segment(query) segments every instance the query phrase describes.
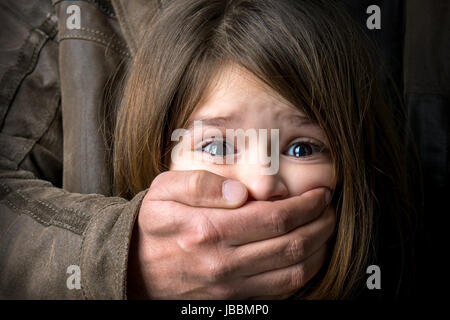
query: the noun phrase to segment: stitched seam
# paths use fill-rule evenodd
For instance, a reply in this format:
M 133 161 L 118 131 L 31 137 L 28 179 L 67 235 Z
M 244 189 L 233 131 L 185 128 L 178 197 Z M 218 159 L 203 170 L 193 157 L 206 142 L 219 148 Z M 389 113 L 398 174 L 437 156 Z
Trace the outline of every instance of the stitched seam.
M 117 46 L 122 47 L 124 50 L 126 47 L 126 45 L 121 41 L 117 39 L 115 35 L 109 35 L 105 33 L 98 30 L 92 29 L 90 28 L 80 27 L 79 31 L 80 30 L 85 31 L 96 35 L 103 36 L 103 40 L 112 42 L 117 44 Z
M 39 216 L 25 208 L 19 208 L 8 199 L 5 199 L 7 204 L 16 211 L 25 213 L 29 215 L 38 221 L 42 224 L 46 226 L 54 226 L 62 228 L 73 232 L 79 235 L 83 232 L 82 231 L 67 224 L 57 220 L 54 220 L 53 217 L 47 221 L 43 219 Z M 20 192 L 16 191 L 15 193 L 21 197 L 24 201 L 30 204 L 32 204 L 32 202 L 21 194 Z M 51 210 L 57 213 L 55 210 L 49 207 Z
M 79 210 L 69 209 L 64 208 L 63 210 L 67 212 L 71 212 L 79 217 L 88 218 L 88 216 L 87 216 L 80 211 Z M 37 199 L 33 200 L 41 204 L 56 214 L 57 216 L 58 212 L 55 208 L 51 206 L 47 203 Z M 56 219 L 54 219 L 55 216 L 53 216 L 50 221 L 52 223 L 54 222 L 59 223 L 65 224 Z M 18 190 L 17 192 L 20 194 L 20 193 Z
M 46 18 L 44 21 L 37 29 L 42 32 L 46 35 L 51 39 L 53 39 L 57 33 L 58 29 L 57 20 L 56 14 L 48 13 Z
M 82 232 L 79 230 L 75 230 L 71 226 L 61 223 L 56 220 L 50 219 L 50 221 L 46 221 L 32 212 L 27 209 L 23 208 L 19 208 L 13 203 L 8 199 L 4 199 L 6 200 L 6 204 L 20 214 L 24 213 L 31 217 L 40 223 L 45 226 L 54 226 L 59 227 L 70 230 L 77 234 L 82 236 L 82 239 L 78 256 L 78 261 L 80 261 L 80 265 L 82 265 L 82 258 L 84 250 L 83 250 L 85 242 L 86 236 L 91 227 L 94 216 L 89 219 L 86 226 Z M 82 295 L 84 299 L 88 299 L 88 296 L 92 297 L 92 294 L 87 285 L 85 286 L 82 281 Z M 98 213 L 99 214 L 105 209 L 114 205 L 121 204 L 124 202 L 118 200 L 101 207 Z M 46 203 L 42 201 L 38 200 L 33 200 L 42 204 L 49 209 L 56 213 L 58 212 Z M 6 193 L 10 193 L 11 189 L 7 186 L 0 182 L 0 186 Z M 25 196 L 18 191 L 14 192 L 24 199 L 28 203 L 32 203 Z M 114 280 L 117 287 L 118 282 L 117 273 Z M 70 211 L 74 211 L 72 208 Z
M 103 45 L 107 48 L 110 48 L 125 57 L 131 57 L 131 55 L 126 51 L 120 48 L 113 44 L 111 44 L 100 38 L 87 36 L 81 36 L 72 35 L 68 36 L 64 36 L 60 37 L 60 40 L 74 39 L 89 40 L 99 43 Z
M 39 203 L 55 213 L 55 214 L 47 220 L 45 220 L 39 216 L 29 210 L 25 208 L 20 208 L 14 204 L 11 200 L 5 197 L 5 200 L 8 205 L 9 206 L 20 214 L 21 213 L 25 213 L 29 215 L 34 218 L 42 224 L 46 226 L 54 226 L 62 228 L 73 232 L 81 236 L 83 229 L 86 229 L 88 222 L 89 224 L 90 219 L 79 210 L 75 210 L 71 208 L 65 208 L 61 210 L 72 213 L 83 219 L 87 219 L 86 227 L 82 228 L 81 227 L 77 228 L 72 226 L 59 220 L 55 219 L 55 215 L 59 212 L 53 207 L 47 203 L 40 200 L 34 199 L 32 200 L 27 198 L 24 194 L 19 191 L 12 191 L 9 187 L 4 184 L 0 182 L 0 186 L 7 194 L 15 194 L 19 196 L 27 203 L 32 205 L 34 201 L 35 202 Z
M 14 193 L 18 195 L 28 203 L 33 205 L 33 202 L 37 202 L 49 209 L 56 214 L 58 214 L 58 210 L 50 204 L 41 200 L 37 199 L 30 199 L 24 194 L 20 190 L 12 191 L 8 186 L 1 182 L 0 183 L 0 187 L 4 190 L 6 194 Z M 90 216 L 85 214 L 80 210 L 69 208 L 61 208 L 61 211 L 66 211 L 64 212 L 72 213 L 77 216 L 81 218 L 85 218 L 89 220 L 94 216 L 88 217 Z M 111 202 L 98 209 L 99 212 L 104 210 L 109 207 L 119 204 L 123 204 L 124 200 L 119 198 L 119 199 Z M 73 227 L 62 222 L 56 219 L 53 219 L 53 215 L 48 224 L 53 226 L 52 222 L 56 223 L 69 226 L 70 228 L 74 228 Z M 21 209 L 15 206 L 20 212 Z M 24 211 L 28 209 L 23 209 Z M 43 221 L 45 220 L 40 219 Z
M 32 201 L 35 201 L 41 204 L 50 209 L 57 214 L 58 212 L 57 210 L 48 203 L 41 201 L 43 200 L 33 199 L 28 199 L 28 197 L 20 191 L 18 190 L 15 192 L 20 195 L 23 198 L 30 203 L 32 203 Z M 89 216 L 85 214 L 81 211 L 76 209 L 70 208 L 61 208 L 61 210 L 67 212 L 72 213 L 80 217 L 87 218 L 89 218 Z M 57 220 L 51 220 L 54 221 L 59 221 Z
M 6 204 L 13 209 L 21 214 L 21 213 L 25 213 L 30 216 L 36 220 L 40 223 L 46 226 L 50 226 L 51 225 L 47 222 L 43 220 L 30 211 L 26 209 L 20 209 L 16 206 L 8 199 L 6 199 Z

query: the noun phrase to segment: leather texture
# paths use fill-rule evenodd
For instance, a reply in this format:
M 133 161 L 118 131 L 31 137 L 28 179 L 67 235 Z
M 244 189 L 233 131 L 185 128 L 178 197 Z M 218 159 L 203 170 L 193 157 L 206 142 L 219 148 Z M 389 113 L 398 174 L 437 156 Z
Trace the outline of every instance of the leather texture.
M 114 113 L 114 104 L 105 93 L 115 89 L 115 79 L 119 78 L 139 45 L 139 24 L 156 13 L 161 0 L 86 0 L 82 1 L 40 0 L 1 0 L 0 6 L 0 299 L 125 299 L 128 249 L 135 218 L 146 190 L 130 201 L 112 196 L 111 181 L 109 119 Z M 426 222 L 439 231 L 439 218 L 435 223 L 439 205 L 444 205 L 449 193 L 449 163 L 450 3 L 446 1 L 377 1 L 343 0 L 361 24 L 367 16 L 364 10 L 368 5 L 376 3 L 383 7 L 382 30 L 366 33 L 379 44 L 383 58 L 404 96 L 409 115 L 409 122 L 422 164 L 425 186 Z M 67 267 L 77 264 L 81 271 L 81 290 L 70 290 L 67 286 Z M 81 29 L 67 29 L 67 7 L 74 4 L 81 8 Z M 436 249 L 436 253 L 424 244 L 425 255 L 420 258 L 425 275 L 439 274 L 428 266 L 440 252 Z
M 46 1 L 8 0 L 0 3 L 0 198 L 0 299 L 126 299 L 126 277 L 128 249 L 135 218 L 146 190 L 130 201 L 111 196 L 111 174 L 107 154 L 108 146 L 103 128 L 107 109 L 102 109 L 105 89 L 121 64 L 132 57 L 121 30 L 130 29 L 119 22 L 113 4 L 108 1 Z M 67 9 L 72 3 L 80 7 L 82 21 L 80 30 L 66 28 Z M 80 266 L 81 275 L 81 290 L 69 289 L 66 282 L 69 276 L 66 269 L 72 265 Z M 127 6 L 133 1 L 116 2 L 122 12 L 128 12 Z M 132 14 L 122 22 L 135 19 Z

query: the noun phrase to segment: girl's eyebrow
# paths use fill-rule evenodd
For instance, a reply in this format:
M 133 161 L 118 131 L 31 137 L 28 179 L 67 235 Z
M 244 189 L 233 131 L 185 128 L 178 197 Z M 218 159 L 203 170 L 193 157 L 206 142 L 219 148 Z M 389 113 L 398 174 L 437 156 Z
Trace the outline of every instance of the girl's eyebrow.
M 224 128 L 231 123 L 236 124 L 237 121 L 239 121 L 239 118 L 235 116 L 230 116 L 226 117 L 216 117 L 210 118 L 194 119 L 188 120 L 185 129 L 190 130 L 194 128 L 194 122 L 199 121 L 201 121 L 201 125 L 204 126 L 224 127 Z
M 307 125 L 317 125 L 315 122 L 311 121 L 311 119 L 305 116 L 299 115 L 295 115 L 289 114 L 291 115 L 286 115 L 282 117 L 283 120 L 289 122 L 292 126 L 299 127 Z
M 220 127 L 223 128 L 232 127 L 229 125 L 233 124 L 235 127 L 242 119 L 235 115 L 231 115 L 226 117 L 217 117 L 196 119 L 192 119 L 187 121 L 185 128 L 188 130 L 192 130 L 194 127 L 194 122 L 201 121 L 201 125 L 204 126 Z M 291 125 L 297 127 L 308 125 L 318 125 L 309 118 L 305 116 L 294 114 L 288 114 L 284 113 L 281 115 L 281 119 L 283 122 L 285 121 Z

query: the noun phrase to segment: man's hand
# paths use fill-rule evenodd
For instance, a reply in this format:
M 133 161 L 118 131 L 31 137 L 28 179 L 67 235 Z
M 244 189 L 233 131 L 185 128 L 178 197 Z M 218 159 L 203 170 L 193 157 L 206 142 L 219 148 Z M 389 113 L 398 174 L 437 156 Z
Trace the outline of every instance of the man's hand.
M 323 264 L 327 254 L 327 241 L 333 232 L 336 221 L 334 210 L 328 206 L 330 195 L 328 188 L 317 188 L 295 197 L 277 201 L 247 201 L 247 190 L 241 183 L 204 171 L 168 171 L 156 177 L 144 199 L 135 225 L 130 252 L 128 276 L 128 298 L 171 299 L 277 299 L 286 298 L 293 294 L 315 275 Z

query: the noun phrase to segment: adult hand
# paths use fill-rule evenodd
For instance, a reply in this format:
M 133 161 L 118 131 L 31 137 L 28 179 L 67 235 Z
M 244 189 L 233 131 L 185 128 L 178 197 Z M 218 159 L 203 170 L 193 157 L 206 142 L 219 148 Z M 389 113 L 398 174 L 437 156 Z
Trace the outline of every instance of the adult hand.
M 167 171 L 155 178 L 144 199 L 133 231 L 128 273 L 128 298 L 171 299 L 279 299 L 288 297 L 300 288 L 319 271 L 327 256 L 327 241 L 333 232 L 336 221 L 334 210 L 328 206 L 331 192 L 326 188 L 317 188 L 298 196 L 276 201 L 247 201 L 247 190 L 241 183 L 204 171 Z

